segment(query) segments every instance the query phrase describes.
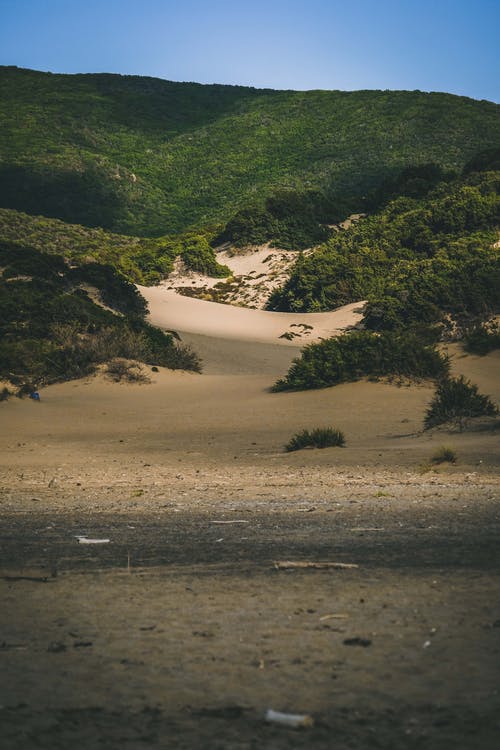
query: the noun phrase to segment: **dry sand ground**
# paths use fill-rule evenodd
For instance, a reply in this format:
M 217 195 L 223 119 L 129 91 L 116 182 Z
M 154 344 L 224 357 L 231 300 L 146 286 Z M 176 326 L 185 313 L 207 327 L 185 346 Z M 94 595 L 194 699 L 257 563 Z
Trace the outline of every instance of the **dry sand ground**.
M 98 378 L 43 389 L 41 403 L 13 399 L 0 405 L 1 512 L 0 725 L 2 748 L 360 748 L 498 748 L 500 744 L 500 609 L 498 471 L 498 433 L 491 429 L 462 433 L 420 433 L 424 411 L 432 393 L 430 385 L 404 386 L 364 382 L 309 393 L 271 394 L 267 389 L 298 351 L 286 341 L 276 344 L 274 328 L 266 343 L 183 334 L 207 360 L 204 375 L 160 371 L 151 385 L 117 385 Z M 347 448 L 285 453 L 282 446 L 297 429 L 325 424 L 339 426 L 346 434 Z M 499 400 L 498 355 L 464 358 L 455 348 L 453 366 Z M 265 709 L 312 713 L 316 726 L 299 732 L 263 723 Z M 355 569 L 277 571 L 274 560 L 334 560 L 360 565 Z M 431 470 L 427 464 L 435 448 L 449 444 L 459 454 L 456 466 Z M 77 535 L 111 540 L 103 545 L 80 545 Z

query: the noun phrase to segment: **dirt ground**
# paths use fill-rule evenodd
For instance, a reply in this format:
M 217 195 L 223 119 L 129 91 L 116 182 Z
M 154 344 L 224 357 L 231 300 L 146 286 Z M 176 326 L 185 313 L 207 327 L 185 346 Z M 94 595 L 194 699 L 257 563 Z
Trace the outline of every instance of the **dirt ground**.
M 40 403 L 12 399 L 1 405 L 0 420 L 0 674 L 0 734 L 2 750 L 129 748 L 269 749 L 497 750 L 500 745 L 500 531 L 498 432 L 493 425 L 466 433 L 421 432 L 422 416 L 433 390 L 429 384 L 399 387 L 385 383 L 355 383 L 315 393 L 272 394 L 266 389 L 294 353 L 285 348 L 239 346 L 222 343 L 201 376 L 160 372 L 152 386 L 124 386 L 97 380 L 63 384 L 44 389 Z M 295 430 L 327 422 L 346 430 L 347 448 L 285 453 L 282 446 Z M 457 358 L 455 365 L 498 400 L 497 358 Z M 315 725 L 298 731 L 265 722 L 267 709 L 312 715 Z M 433 451 L 444 443 L 457 451 L 458 464 L 433 468 L 428 462 Z M 279 562 L 338 562 L 359 567 L 278 569 Z M 110 540 L 99 544 L 83 544 L 78 538 Z M 213 342 L 198 340 L 209 354 Z
M 146 513 L 19 512 L 3 515 L 0 644 L 3 680 L 0 686 L 2 748 L 196 748 L 497 748 L 500 731 L 500 633 L 499 514 L 489 482 L 464 494 L 458 486 L 410 493 L 405 497 L 368 497 L 368 486 L 358 486 L 355 500 L 338 493 L 314 506 L 275 501 L 268 510 L 232 501 L 191 511 L 171 506 Z M 268 709 L 313 715 L 316 726 L 299 731 L 264 723 L 264 713 Z M 352 562 L 360 567 L 349 569 L 277 570 L 275 562 L 292 560 Z M 77 536 L 111 540 L 101 545 L 79 544 Z

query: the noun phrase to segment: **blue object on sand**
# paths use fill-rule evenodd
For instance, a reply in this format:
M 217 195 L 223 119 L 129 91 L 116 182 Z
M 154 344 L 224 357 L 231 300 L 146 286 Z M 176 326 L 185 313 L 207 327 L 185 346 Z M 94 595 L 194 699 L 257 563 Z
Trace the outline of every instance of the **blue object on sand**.
M 40 401 L 40 395 L 39 393 L 35 391 L 30 394 L 29 398 L 34 399 L 32 400 Z

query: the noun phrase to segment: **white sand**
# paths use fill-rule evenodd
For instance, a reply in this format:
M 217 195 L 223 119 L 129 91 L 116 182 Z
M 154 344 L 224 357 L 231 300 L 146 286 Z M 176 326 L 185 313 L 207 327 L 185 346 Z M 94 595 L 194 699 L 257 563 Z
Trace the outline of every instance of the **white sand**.
M 219 304 L 182 296 L 162 286 L 154 287 L 139 287 L 139 290 L 148 302 L 150 312 L 149 317 L 151 323 L 165 329 L 197 334 L 218 338 L 261 343 L 271 343 L 298 346 L 333 336 L 362 321 L 364 302 L 353 303 L 328 313 L 278 313 Z M 294 339 L 280 338 L 284 333 L 294 334 Z

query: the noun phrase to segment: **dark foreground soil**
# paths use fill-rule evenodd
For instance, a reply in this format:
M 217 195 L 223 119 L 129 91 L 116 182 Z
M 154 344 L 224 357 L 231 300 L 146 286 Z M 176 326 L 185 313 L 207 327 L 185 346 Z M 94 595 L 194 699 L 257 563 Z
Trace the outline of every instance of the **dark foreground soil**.
M 384 508 L 354 500 L 287 511 L 284 504 L 267 513 L 248 504 L 214 510 L 87 514 L 54 512 L 4 513 L 1 532 L 0 693 L 0 733 L 2 750 L 126 748 L 288 749 L 496 749 L 500 746 L 500 532 L 498 506 L 492 501 L 475 505 L 472 496 L 469 502 L 394 505 Z M 292 730 L 263 721 L 268 710 L 311 714 L 315 722 L 312 728 Z M 274 564 L 278 560 L 355 562 L 357 569 L 278 570 Z M 111 540 L 104 544 L 79 544 L 77 536 Z

